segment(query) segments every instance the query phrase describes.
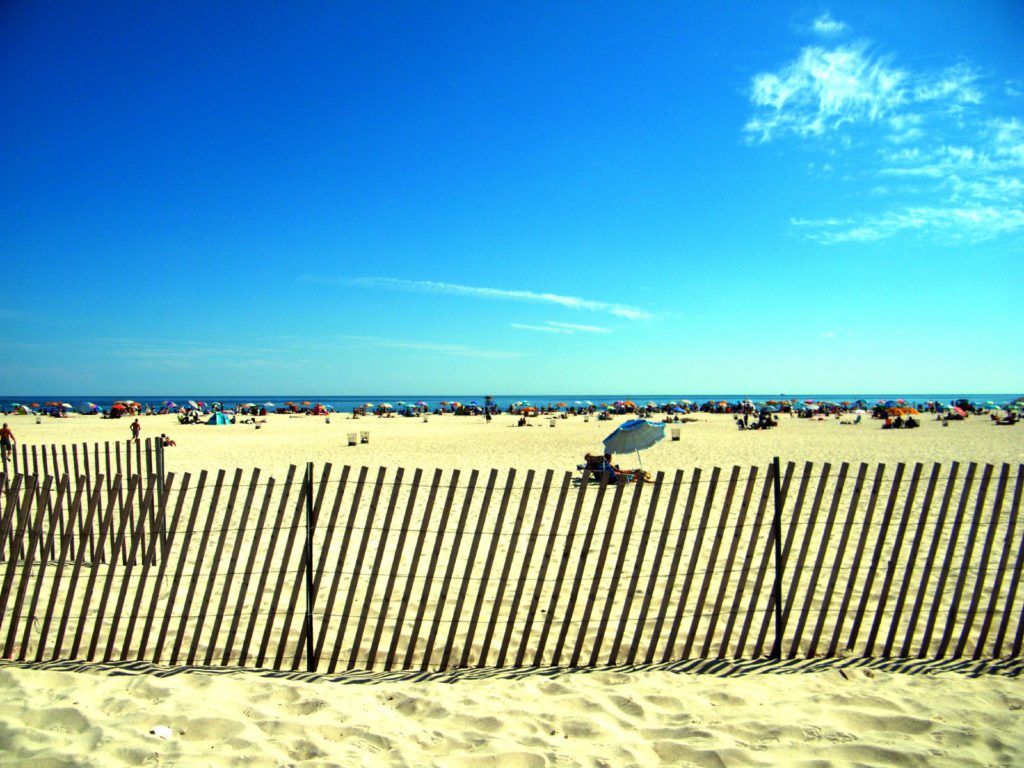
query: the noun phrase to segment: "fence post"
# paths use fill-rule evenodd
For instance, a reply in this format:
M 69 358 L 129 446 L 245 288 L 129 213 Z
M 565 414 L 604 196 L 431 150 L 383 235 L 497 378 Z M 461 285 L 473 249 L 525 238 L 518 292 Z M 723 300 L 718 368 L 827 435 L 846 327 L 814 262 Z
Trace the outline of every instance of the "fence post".
M 164 475 L 165 471 L 164 462 L 164 447 L 162 438 L 156 442 L 156 452 L 155 456 L 157 480 L 157 486 L 159 497 L 161 500 L 164 495 Z
M 313 578 L 312 574 L 313 562 L 312 529 L 313 505 L 313 463 L 308 461 L 305 480 L 306 488 L 306 559 L 305 577 L 306 587 L 306 647 L 307 671 L 315 672 L 316 661 L 314 656 L 313 641 Z
M 774 510 L 772 526 L 774 542 L 775 575 L 773 588 L 774 596 L 775 623 L 776 635 L 771 655 L 773 659 L 780 660 L 784 629 L 782 625 L 782 572 L 783 568 L 781 546 L 781 510 L 782 504 L 780 482 L 780 467 L 779 456 L 774 456 L 772 463 L 772 471 Z

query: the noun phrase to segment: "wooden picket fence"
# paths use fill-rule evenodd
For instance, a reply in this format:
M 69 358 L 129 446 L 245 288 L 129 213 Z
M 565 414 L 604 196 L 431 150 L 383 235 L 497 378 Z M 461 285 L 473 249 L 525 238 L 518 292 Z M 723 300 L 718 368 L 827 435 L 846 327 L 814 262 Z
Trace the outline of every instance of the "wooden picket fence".
M 785 465 L 677 472 L 624 487 L 550 471 L 472 473 L 355 467 L 291 468 L 282 482 L 240 470 L 156 478 L 155 474 L 5 474 L 0 526 L 0 640 L 4 658 L 26 659 L 140 660 L 164 664 L 339 671 L 648 664 L 696 658 L 858 656 L 938 658 L 1019 657 L 1024 639 L 1021 582 L 1024 542 L 1018 526 L 1024 466 L 950 465 Z

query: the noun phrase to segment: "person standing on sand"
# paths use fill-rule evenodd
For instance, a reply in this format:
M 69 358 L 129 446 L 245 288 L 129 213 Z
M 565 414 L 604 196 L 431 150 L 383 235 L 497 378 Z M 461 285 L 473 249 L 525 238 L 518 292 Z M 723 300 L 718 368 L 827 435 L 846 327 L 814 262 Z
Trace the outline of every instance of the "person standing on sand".
M 130 426 L 132 437 L 133 440 L 138 441 L 140 436 L 141 426 L 137 417 Z
M 13 452 L 13 446 L 16 442 L 12 432 L 7 423 L 3 423 L 2 429 L 0 429 L 0 450 L 5 459 L 11 459 Z

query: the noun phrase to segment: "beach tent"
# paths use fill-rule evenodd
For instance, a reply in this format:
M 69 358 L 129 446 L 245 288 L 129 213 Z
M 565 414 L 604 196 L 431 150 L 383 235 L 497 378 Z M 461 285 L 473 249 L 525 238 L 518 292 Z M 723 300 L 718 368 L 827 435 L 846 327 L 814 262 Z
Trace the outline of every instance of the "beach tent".
M 209 425 L 230 425 L 231 423 L 230 418 L 222 412 L 219 411 L 212 414 L 206 423 Z

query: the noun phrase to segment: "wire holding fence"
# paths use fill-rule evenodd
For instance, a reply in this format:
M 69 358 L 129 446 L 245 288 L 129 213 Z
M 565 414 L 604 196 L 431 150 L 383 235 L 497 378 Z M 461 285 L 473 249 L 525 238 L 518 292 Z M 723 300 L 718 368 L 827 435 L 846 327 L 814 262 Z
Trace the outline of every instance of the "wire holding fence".
M 63 658 L 337 671 L 347 669 L 429 669 L 482 666 L 585 666 L 689 659 L 858 655 L 972 658 L 1020 656 L 1024 633 L 1020 584 L 1024 558 L 1019 516 L 1024 467 L 1008 465 L 782 465 L 684 470 L 621 486 L 549 471 L 433 472 L 310 465 L 279 480 L 257 470 L 167 474 L 154 445 L 127 444 L 130 457 L 105 448 L 23 450 L 17 473 L 4 474 L 0 526 L 0 640 L 5 658 L 45 660 Z

